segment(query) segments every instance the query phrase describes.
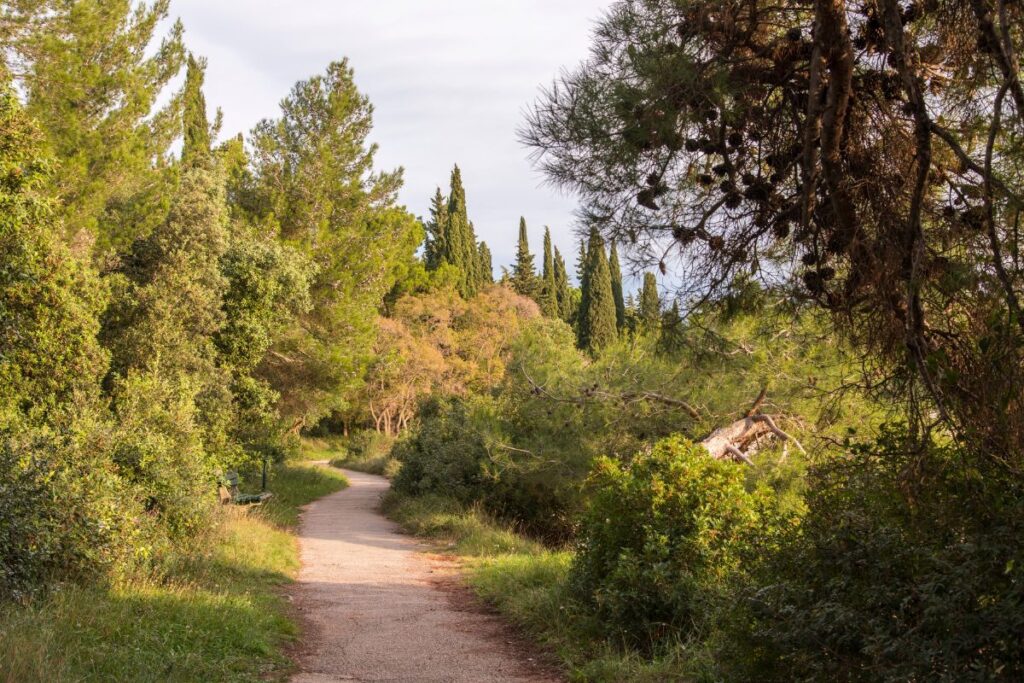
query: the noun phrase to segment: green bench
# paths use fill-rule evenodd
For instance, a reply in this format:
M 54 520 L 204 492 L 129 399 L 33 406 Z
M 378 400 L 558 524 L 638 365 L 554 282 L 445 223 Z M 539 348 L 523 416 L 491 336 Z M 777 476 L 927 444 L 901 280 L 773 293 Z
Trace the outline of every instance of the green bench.
M 222 504 L 249 505 L 259 505 L 271 498 L 273 494 L 265 491 L 257 494 L 251 494 L 241 493 L 238 488 L 239 480 L 239 476 L 237 472 L 227 472 L 221 479 L 219 483 L 219 495 Z

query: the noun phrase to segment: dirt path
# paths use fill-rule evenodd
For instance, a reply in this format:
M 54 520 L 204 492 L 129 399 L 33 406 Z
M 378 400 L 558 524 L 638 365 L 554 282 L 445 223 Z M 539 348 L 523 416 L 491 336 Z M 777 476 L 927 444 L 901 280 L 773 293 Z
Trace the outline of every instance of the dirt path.
M 352 486 L 312 503 L 305 509 L 300 530 L 302 568 L 293 596 L 305 624 L 305 637 L 297 656 L 301 670 L 292 683 L 317 683 L 330 681 L 447 682 L 523 681 L 555 681 L 534 659 L 513 649 L 515 639 L 500 621 L 476 608 L 456 591 L 443 589 L 445 575 L 451 580 L 451 572 L 422 552 L 423 546 L 398 532 L 396 526 L 376 511 L 379 498 L 388 487 L 387 479 L 345 470 Z

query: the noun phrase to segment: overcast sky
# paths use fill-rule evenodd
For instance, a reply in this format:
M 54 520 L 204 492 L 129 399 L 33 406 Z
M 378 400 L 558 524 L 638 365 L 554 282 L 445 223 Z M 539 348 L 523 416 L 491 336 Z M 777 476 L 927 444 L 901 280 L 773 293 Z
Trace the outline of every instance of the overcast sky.
M 462 167 L 470 217 L 480 237 L 491 246 L 496 267 L 512 262 L 519 216 L 524 214 L 530 227 L 531 249 L 539 255 L 543 225 L 549 226 L 572 271 L 576 251 L 572 228 L 574 200 L 543 184 L 543 178 L 533 170 L 516 136 L 524 111 L 563 67 L 573 67 L 587 55 L 593 26 L 611 0 L 197 0 L 171 0 L 171 15 L 183 19 L 189 49 L 209 59 L 206 86 L 208 105 L 224 109 L 224 136 L 249 131 L 258 120 L 278 114 L 278 104 L 295 82 L 322 71 L 329 62 L 347 56 L 355 70 L 357 85 L 375 104 L 375 140 L 380 146 L 377 161 L 380 168 L 405 167 L 405 182 L 400 200 L 416 215 L 426 215 L 430 197 L 438 184 L 446 191 L 452 164 Z

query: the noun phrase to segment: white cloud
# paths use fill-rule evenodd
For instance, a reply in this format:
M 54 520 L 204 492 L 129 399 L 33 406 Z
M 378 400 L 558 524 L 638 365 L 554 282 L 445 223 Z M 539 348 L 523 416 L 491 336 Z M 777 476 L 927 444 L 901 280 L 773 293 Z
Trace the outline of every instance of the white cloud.
M 295 81 L 322 71 L 329 62 L 347 56 L 356 72 L 357 84 L 376 106 L 374 139 L 380 146 L 378 165 L 383 168 L 406 167 L 406 183 L 401 199 L 415 214 L 424 215 L 436 185 L 446 186 L 452 163 L 462 166 L 471 219 L 494 253 L 496 265 L 509 263 L 513 256 L 519 215 L 525 215 L 531 230 L 531 247 L 539 252 L 543 225 L 548 224 L 571 269 L 576 254 L 571 229 L 574 201 L 543 184 L 543 178 L 530 168 L 526 151 L 515 138 L 524 110 L 563 67 L 574 65 L 587 55 L 593 25 L 610 0 L 297 0 L 174 0 L 170 13 L 184 22 L 189 49 L 208 58 L 207 97 L 211 105 L 224 108 L 226 136 L 248 131 L 259 119 L 276 116 L 278 103 Z

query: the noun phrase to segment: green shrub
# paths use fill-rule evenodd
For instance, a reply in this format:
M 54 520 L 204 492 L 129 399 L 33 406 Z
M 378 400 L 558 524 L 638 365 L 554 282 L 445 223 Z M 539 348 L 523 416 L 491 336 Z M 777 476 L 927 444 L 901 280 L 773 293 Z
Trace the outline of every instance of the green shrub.
M 880 680 L 1021 680 L 1024 676 L 1024 536 L 1024 495 L 1019 488 L 991 483 L 999 479 L 972 465 L 971 455 L 952 445 L 913 446 L 903 429 L 887 429 L 876 443 L 849 446 L 849 455 L 817 465 L 810 473 L 807 514 L 801 525 L 763 543 L 765 555 L 720 657 L 730 679 L 875 681 Z
M 606 458 L 599 460 L 587 484 L 592 497 L 582 520 L 578 551 L 571 570 L 572 589 L 593 611 L 607 633 L 641 649 L 700 635 L 712 622 L 744 567 L 743 560 L 756 529 L 765 522 L 761 513 L 762 493 L 750 494 L 744 486 L 745 472 L 734 463 L 714 461 L 703 449 L 679 437 L 669 437 L 625 465 Z
M 489 479 L 484 467 L 487 457 L 486 445 L 482 435 L 473 426 L 470 406 L 463 399 L 429 399 L 420 410 L 420 425 L 395 446 L 394 456 L 402 465 L 393 481 L 395 491 L 409 495 L 436 494 L 452 498 L 464 504 L 482 499 L 488 487 Z
M 60 580 L 88 580 L 107 570 L 114 569 L 133 552 L 144 554 L 146 545 L 141 535 L 149 524 L 149 519 L 139 519 L 132 492 L 92 440 L 95 435 L 85 432 L 87 421 L 82 419 L 75 433 L 66 432 L 58 434 L 41 430 L 21 432 L 18 436 L 0 435 L 0 602 L 10 599 L 23 600 L 41 587 Z

